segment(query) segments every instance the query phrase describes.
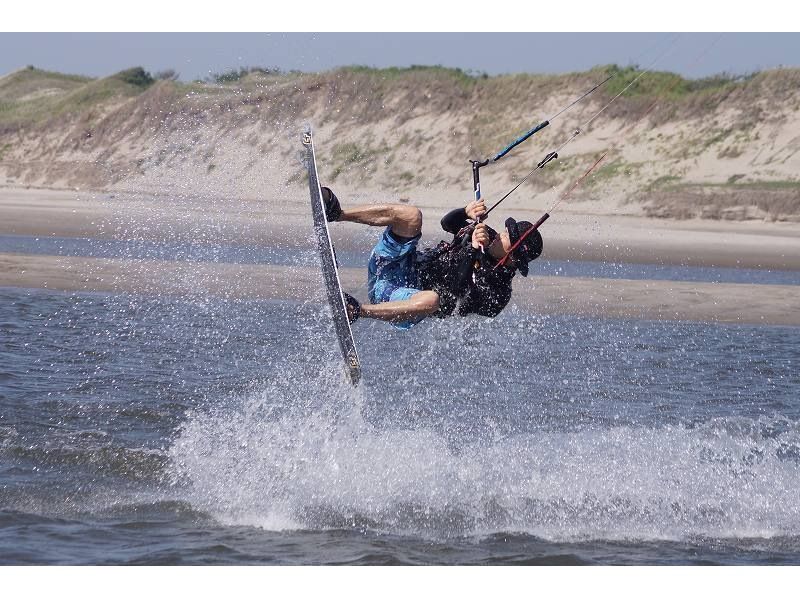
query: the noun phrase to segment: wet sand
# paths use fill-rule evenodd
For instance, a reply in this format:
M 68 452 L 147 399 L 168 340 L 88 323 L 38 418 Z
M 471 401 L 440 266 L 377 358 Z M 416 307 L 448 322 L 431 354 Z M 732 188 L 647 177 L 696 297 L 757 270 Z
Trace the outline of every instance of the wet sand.
M 574 314 L 594 316 L 783 325 L 800 325 L 798 286 L 683 282 L 667 281 L 530 276 L 515 279 L 512 305 L 541 314 Z M 0 254 L 0 286 L 7 286 L 68 291 L 126 292 L 188 296 L 212 296 L 231 300 L 260 299 L 281 299 L 325 301 L 320 271 L 312 267 L 195 263 L 149 260 L 129 260 Z M 361 268 L 342 268 L 342 285 L 362 301 L 366 299 L 366 273 Z
M 0 189 L 0 234 L 230 243 L 259 246 L 310 247 L 313 243 L 305 204 L 291 200 L 278 209 L 267 201 L 184 198 L 177 200 L 111 193 Z M 547 258 L 572 259 L 677 265 L 719 266 L 800 270 L 800 227 L 795 224 L 751 222 L 664 221 L 625 216 L 586 214 L 564 211 L 553 216 L 542 228 Z M 515 279 L 513 305 L 543 314 L 566 313 L 598 316 L 800 325 L 800 288 L 793 286 L 531 276 Z M 321 277 L 317 268 L 46 256 L 0 253 L 0 286 L 76 291 L 163 293 L 184 295 L 203 294 L 234 299 L 267 298 L 308 300 L 309 289 L 320 289 Z M 334 241 L 341 249 L 369 252 L 377 230 L 345 223 L 332 226 Z M 366 271 L 346 267 L 342 272 L 343 285 L 364 300 Z M 441 238 L 434 224 L 447 207 L 440 205 L 422 205 L 427 224 L 424 242 Z M 539 214 L 515 211 L 516 218 L 535 220 Z M 325 301 L 321 293 L 311 300 Z
M 187 197 L 161 198 L 117 192 L 87 192 L 0 188 L 0 233 L 17 235 L 210 242 L 261 246 L 307 247 L 311 236 L 307 199 L 304 189 L 293 189 L 279 204 L 276 200 Z M 569 259 L 676 265 L 738 267 L 800 270 L 800 225 L 793 223 L 658 220 L 632 216 L 591 214 L 571 211 L 565 205 L 541 227 L 548 259 Z M 335 244 L 345 250 L 369 250 L 376 240 L 376 230 L 349 223 L 337 223 L 331 228 Z M 446 236 L 437 224 L 441 216 L 458 203 L 458 198 L 444 196 L 435 202 L 426 201 L 421 204 L 425 220 L 422 242 L 434 242 Z M 537 221 L 540 211 L 515 207 L 513 216 L 518 220 Z M 499 230 L 505 215 L 493 215 L 488 223 Z M 365 197 L 357 196 L 353 203 L 363 203 Z

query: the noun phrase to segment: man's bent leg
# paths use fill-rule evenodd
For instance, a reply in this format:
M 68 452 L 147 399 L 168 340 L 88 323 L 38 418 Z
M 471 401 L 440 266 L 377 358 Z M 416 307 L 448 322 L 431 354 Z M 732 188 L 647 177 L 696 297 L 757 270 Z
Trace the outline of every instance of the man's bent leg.
M 411 321 L 416 321 L 437 311 L 439 304 L 439 298 L 437 293 L 433 291 L 419 291 L 408 299 L 389 301 L 373 304 L 361 304 L 361 317 L 397 323 Z
M 395 204 L 355 207 L 343 210 L 339 220 L 353 222 L 375 226 L 388 226 L 394 234 L 401 237 L 412 238 L 420 234 L 422 229 L 422 213 L 417 207 Z

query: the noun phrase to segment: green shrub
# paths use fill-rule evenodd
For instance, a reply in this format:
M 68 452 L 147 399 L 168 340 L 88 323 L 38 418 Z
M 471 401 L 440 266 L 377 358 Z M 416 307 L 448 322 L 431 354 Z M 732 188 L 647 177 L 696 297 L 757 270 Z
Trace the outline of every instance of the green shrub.
M 136 67 L 124 70 L 114 75 L 113 78 L 120 80 L 126 83 L 143 89 L 149 87 L 155 81 L 149 72 L 145 71 L 142 67 Z
M 173 69 L 167 69 L 162 71 L 156 72 L 153 77 L 158 80 L 168 80 L 175 81 L 179 79 L 179 74 Z
M 212 73 L 206 78 L 206 82 L 221 84 L 231 83 L 239 81 L 250 74 L 273 75 L 280 75 L 285 73 L 279 67 L 239 67 L 238 69 L 232 68 L 221 73 Z

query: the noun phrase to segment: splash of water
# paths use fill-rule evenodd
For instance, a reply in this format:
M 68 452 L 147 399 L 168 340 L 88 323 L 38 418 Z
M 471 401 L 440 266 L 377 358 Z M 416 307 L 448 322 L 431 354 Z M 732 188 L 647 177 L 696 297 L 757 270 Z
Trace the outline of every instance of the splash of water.
M 341 382 L 338 370 L 332 366 L 301 385 L 291 373 L 214 410 L 190 414 L 169 451 L 176 483 L 186 494 L 186 500 L 225 523 L 253 525 L 269 529 L 359 528 L 440 538 L 520 531 L 553 541 L 602 539 L 677 540 L 700 536 L 723 537 L 766 537 L 800 534 L 800 508 L 794 498 L 800 487 L 800 425 L 787 419 L 727 417 L 696 425 L 621 426 L 570 431 L 532 431 L 491 439 L 455 439 L 431 425 L 410 423 L 401 419 L 376 425 L 363 415 L 370 402 L 383 400 L 377 389 L 354 390 Z

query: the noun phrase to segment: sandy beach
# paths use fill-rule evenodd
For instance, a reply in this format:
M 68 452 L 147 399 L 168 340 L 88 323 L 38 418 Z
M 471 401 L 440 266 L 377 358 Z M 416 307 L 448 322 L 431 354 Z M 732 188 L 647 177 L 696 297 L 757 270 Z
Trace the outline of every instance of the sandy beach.
M 797 286 L 736 284 L 540 276 L 515 280 L 512 305 L 541 314 L 574 314 L 605 317 L 690 320 L 715 322 L 784 325 L 800 325 L 800 310 L 796 310 Z M 190 296 L 210 296 L 227 299 L 282 299 L 324 301 L 319 271 L 311 267 L 265 266 L 172 262 L 168 261 L 36 256 L 0 253 L 0 286 L 8 286 L 68 291 L 133 292 Z M 341 272 L 342 284 L 361 300 L 366 300 L 365 271 L 354 268 L 343 268 Z M 309 297 L 309 290 L 317 292 Z
M 240 244 L 264 247 L 305 248 L 313 245 L 300 189 L 278 210 L 269 201 L 223 201 L 207 198 L 172 200 L 110 192 L 98 193 L 8 188 L 0 190 L 0 235 L 11 235 L 114 239 L 138 239 Z M 547 259 L 606 261 L 669 265 L 716 266 L 800 270 L 800 228 L 786 223 L 652 220 L 634 216 L 592 214 L 563 210 L 554 215 L 542 228 Z M 598 316 L 800 325 L 796 286 L 537 276 L 515 279 L 513 306 L 543 314 L 571 313 Z M 233 299 L 269 298 L 308 299 L 308 288 L 320 288 L 320 272 L 314 267 L 173 262 L 161 260 L 133 260 L 0 253 L 0 286 L 76 291 L 164 293 L 185 295 L 202 294 Z M 334 243 L 344 250 L 369 252 L 377 231 L 344 223 L 333 228 Z M 441 239 L 436 221 L 449 206 L 427 202 L 422 205 L 427 224 L 423 242 Z M 355 268 L 342 268 L 343 285 L 364 300 L 366 272 Z M 516 209 L 517 218 L 535 220 L 539 214 Z

